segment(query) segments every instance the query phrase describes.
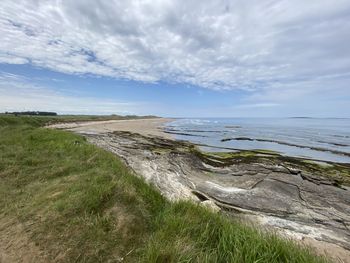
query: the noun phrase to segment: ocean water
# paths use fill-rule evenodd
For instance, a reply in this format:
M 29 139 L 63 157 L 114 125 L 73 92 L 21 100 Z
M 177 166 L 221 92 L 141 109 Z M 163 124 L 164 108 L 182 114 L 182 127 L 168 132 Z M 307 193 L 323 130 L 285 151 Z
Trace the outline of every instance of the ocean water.
M 202 145 L 201 148 L 207 151 L 226 151 L 259 149 L 272 150 L 284 155 L 326 161 L 345 163 L 350 163 L 350 119 L 292 118 L 200 118 L 198 119 L 177 119 L 167 124 L 164 130 L 174 135 L 176 139 L 185 140 Z

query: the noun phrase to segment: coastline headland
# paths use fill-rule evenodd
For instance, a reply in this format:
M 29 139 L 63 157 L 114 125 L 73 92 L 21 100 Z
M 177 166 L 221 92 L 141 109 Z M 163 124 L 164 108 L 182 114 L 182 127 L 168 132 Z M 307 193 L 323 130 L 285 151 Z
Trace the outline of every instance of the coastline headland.
M 63 123 L 50 126 L 52 128 L 69 130 L 82 135 L 90 142 L 119 156 L 136 174 L 155 186 L 166 197 L 171 200 L 192 200 L 233 217 L 237 217 L 268 229 L 272 229 L 283 236 L 299 240 L 303 243 L 310 245 L 320 252 L 334 258 L 340 258 L 345 261 L 350 258 L 350 165 L 334 163 L 320 164 L 316 162 L 283 156 L 267 151 L 243 151 L 228 153 L 210 153 L 201 151 L 195 145 L 185 141 L 175 141 L 170 134 L 164 132 L 162 126 L 172 119 L 153 118 L 151 119 L 124 120 L 76 123 Z

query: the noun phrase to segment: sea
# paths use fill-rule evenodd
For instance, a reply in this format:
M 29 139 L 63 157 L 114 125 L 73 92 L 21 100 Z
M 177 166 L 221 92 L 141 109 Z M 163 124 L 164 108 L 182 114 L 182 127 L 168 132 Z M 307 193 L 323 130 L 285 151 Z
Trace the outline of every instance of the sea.
M 283 155 L 303 158 L 320 161 L 344 163 L 350 163 L 350 119 L 346 118 L 310 118 L 299 117 L 295 118 L 191 118 L 177 119 L 166 124 L 165 131 L 172 134 L 176 139 L 189 141 L 198 145 L 203 150 L 213 152 L 248 150 L 268 150 L 277 152 Z

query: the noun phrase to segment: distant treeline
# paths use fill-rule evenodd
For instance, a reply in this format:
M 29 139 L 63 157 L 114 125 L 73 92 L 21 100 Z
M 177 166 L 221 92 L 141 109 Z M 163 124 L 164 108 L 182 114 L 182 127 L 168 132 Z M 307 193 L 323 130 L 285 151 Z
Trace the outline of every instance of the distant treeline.
M 57 116 L 57 113 L 56 112 L 52 112 L 36 111 L 25 111 L 23 112 L 5 112 L 5 114 L 11 114 L 16 116 L 19 115 L 25 115 L 42 116 Z

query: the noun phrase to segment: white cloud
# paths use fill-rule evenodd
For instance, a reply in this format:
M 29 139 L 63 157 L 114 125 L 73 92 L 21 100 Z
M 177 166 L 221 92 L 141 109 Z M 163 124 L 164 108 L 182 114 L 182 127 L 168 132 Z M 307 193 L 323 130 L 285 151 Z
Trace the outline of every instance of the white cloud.
M 25 58 L 11 55 L 7 54 L 0 54 L 0 61 L 1 63 L 12 64 L 24 64 L 28 63 L 28 60 Z
M 350 0 L 301 1 L 273 0 L 266 1 L 250 0 L 246 1 L 228 0 L 205 1 L 197 0 L 188 1 L 152 0 L 112 0 L 108 1 L 88 0 L 17 0 L 1 0 L 0 5 L 0 63 L 30 63 L 57 71 L 73 74 L 92 74 L 150 82 L 162 81 L 186 83 L 213 89 L 243 89 L 260 93 L 264 93 L 267 88 L 275 89 L 277 82 L 280 90 L 289 89 L 291 85 L 302 85 L 301 79 L 309 83 L 323 76 L 331 76 L 348 72 L 350 68 Z M 336 79 L 336 84 L 348 82 L 340 75 Z M 309 84 L 303 88 L 310 88 Z
M 25 77 L 18 75 L 0 72 L 0 112 L 11 111 L 24 111 L 29 110 L 52 111 L 62 114 L 120 114 L 124 115 L 129 114 L 143 114 L 142 107 L 146 106 L 141 103 L 121 102 L 117 102 L 104 99 L 99 99 L 87 97 L 75 96 L 69 96 L 53 89 L 49 87 L 38 85 L 34 83 Z

